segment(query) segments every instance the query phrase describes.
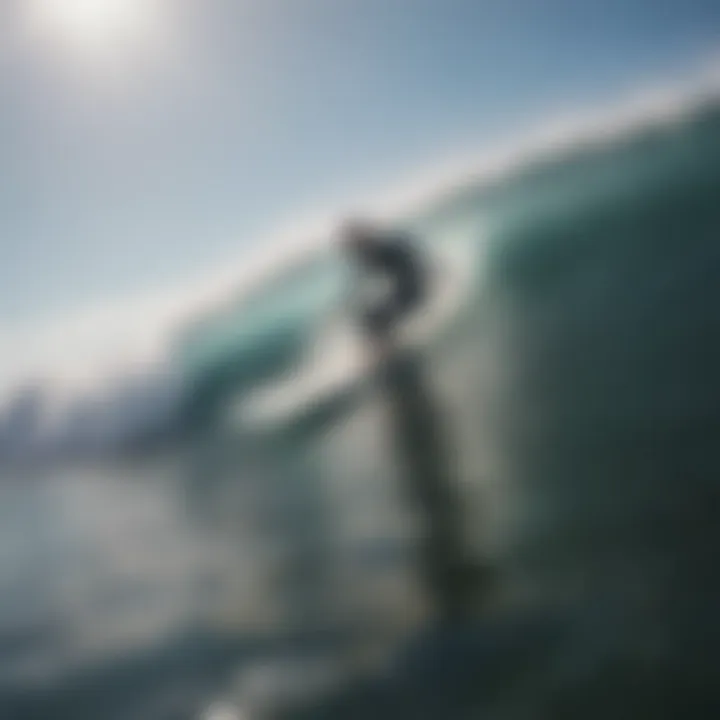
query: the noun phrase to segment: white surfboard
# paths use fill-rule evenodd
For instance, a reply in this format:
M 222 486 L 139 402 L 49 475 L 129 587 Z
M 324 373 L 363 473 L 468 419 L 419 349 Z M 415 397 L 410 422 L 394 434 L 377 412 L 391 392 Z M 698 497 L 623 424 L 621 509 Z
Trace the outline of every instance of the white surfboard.
M 348 313 L 336 313 L 321 323 L 307 355 L 293 374 L 261 388 L 242 399 L 233 413 L 233 422 L 257 429 L 269 429 L 292 423 L 306 415 L 322 413 L 324 409 L 359 391 L 371 375 L 372 361 L 368 354 L 365 340 Z M 420 349 L 431 342 L 437 334 L 461 309 L 474 281 L 476 264 L 475 257 L 477 237 L 474 242 L 447 242 L 429 254 L 435 280 L 428 302 L 402 325 L 398 335 L 398 349 Z

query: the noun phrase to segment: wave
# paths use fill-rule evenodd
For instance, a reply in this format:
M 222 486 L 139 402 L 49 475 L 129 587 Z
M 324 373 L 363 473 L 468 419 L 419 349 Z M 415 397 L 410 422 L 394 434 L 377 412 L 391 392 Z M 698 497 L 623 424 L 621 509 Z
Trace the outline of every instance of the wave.
M 131 439 L 205 427 L 229 400 L 293 369 L 311 340 L 319 317 L 338 302 L 343 278 L 332 252 L 332 228 L 339 213 L 325 213 L 311 222 L 299 223 L 264 245 L 270 250 L 238 262 L 200 282 L 94 309 L 40 328 L 5 328 L 7 352 L 3 357 L 4 399 L 0 416 L 0 451 L 117 446 Z M 713 163 L 719 126 L 719 74 L 709 71 L 700 80 L 644 94 L 614 110 L 582 114 L 547 124 L 522 140 L 484 154 L 482 160 L 450 164 L 425 179 L 361 204 L 369 216 L 410 225 L 431 241 L 471 217 L 488 225 L 492 241 L 509 226 L 565 217 L 581 223 L 587 202 L 598 202 L 609 187 L 616 196 L 648 192 L 664 177 L 680 182 L 704 163 Z

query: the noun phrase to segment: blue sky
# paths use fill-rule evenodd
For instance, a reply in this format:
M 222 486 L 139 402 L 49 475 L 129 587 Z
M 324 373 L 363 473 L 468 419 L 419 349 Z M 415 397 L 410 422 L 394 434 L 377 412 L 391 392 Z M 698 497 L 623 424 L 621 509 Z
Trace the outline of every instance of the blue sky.
M 36 318 L 194 277 L 237 255 L 256 237 L 299 214 L 372 189 L 466 147 L 482 147 L 496 137 L 529 128 L 556 109 L 601 104 L 635 87 L 685 70 L 720 48 L 720 4 L 713 0 L 194 0 L 165 0 L 159 15 L 171 38 L 162 53 L 145 52 L 161 39 L 148 34 L 142 47 L 115 47 L 113 71 L 106 71 L 98 54 L 73 52 L 47 34 L 28 34 L 22 8 L 35 0 L 0 0 L 0 321 Z

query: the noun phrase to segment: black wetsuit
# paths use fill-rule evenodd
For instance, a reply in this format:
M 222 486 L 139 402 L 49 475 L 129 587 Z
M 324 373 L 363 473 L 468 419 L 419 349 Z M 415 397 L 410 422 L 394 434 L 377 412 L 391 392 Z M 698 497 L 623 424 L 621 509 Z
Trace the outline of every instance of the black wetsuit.
M 398 322 L 417 308 L 422 301 L 426 291 L 426 274 L 421 262 L 409 239 L 401 235 L 379 237 L 363 249 L 360 260 L 366 273 L 386 276 L 392 285 L 392 293 L 389 297 L 371 307 L 361 308 L 361 322 L 366 332 L 371 336 L 378 339 L 387 337 Z

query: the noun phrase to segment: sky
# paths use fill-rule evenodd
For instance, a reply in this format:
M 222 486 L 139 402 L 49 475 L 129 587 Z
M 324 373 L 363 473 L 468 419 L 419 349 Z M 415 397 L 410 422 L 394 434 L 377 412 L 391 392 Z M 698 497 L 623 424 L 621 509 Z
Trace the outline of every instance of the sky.
M 685 71 L 720 51 L 720 4 L 713 0 L 225 0 L 0 0 L 0 326 L 64 315 L 80 307 L 195 278 L 254 249 L 259 237 L 303 214 L 342 203 L 449 156 L 528 129 L 555 110 L 601 104 L 638 87 Z

